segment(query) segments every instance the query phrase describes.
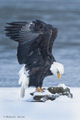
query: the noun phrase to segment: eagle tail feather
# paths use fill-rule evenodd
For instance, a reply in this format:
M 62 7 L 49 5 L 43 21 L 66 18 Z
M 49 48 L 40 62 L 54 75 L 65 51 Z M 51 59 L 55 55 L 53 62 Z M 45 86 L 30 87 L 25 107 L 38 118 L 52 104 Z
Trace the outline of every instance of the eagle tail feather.
M 30 70 L 26 71 L 25 66 L 25 64 L 20 71 L 19 74 L 20 79 L 19 80 L 19 84 L 22 84 L 21 89 L 20 97 L 22 97 L 22 99 L 25 95 L 25 89 L 28 88 L 29 82 L 29 71 Z

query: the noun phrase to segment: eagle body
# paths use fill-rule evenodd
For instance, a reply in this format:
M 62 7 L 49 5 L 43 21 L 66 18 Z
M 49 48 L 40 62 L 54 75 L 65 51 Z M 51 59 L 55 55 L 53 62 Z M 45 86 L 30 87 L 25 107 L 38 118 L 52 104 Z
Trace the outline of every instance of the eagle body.
M 52 75 L 51 70 L 50 72 L 50 67 L 47 67 L 47 65 L 43 66 L 45 65 L 34 68 L 31 70 L 30 69 L 29 76 L 30 74 L 29 86 L 34 86 L 39 87 L 37 86 L 42 87 L 43 82 L 44 78 L 50 75 Z
M 52 51 L 54 40 L 56 39 L 58 31 L 57 28 L 55 28 L 51 25 L 39 20 L 35 20 L 30 23 L 26 22 L 16 22 L 8 23 L 8 26 L 5 27 L 6 32 L 6 36 L 11 37 L 9 38 L 17 42 L 18 42 L 17 53 L 18 62 L 21 64 L 24 64 L 24 66 L 19 73 L 20 77 L 19 83 L 22 83 L 21 94 L 22 94 L 21 96 L 23 97 L 25 93 L 24 93 L 26 88 L 29 86 L 42 87 L 43 82 L 44 78 L 50 75 L 53 75 L 55 70 L 53 70 L 52 66 L 51 68 L 52 64 L 54 67 L 53 63 L 56 63 L 56 61 L 53 55 L 52 56 Z M 54 69 L 57 69 L 55 66 Z M 59 72 L 58 69 L 57 71 Z

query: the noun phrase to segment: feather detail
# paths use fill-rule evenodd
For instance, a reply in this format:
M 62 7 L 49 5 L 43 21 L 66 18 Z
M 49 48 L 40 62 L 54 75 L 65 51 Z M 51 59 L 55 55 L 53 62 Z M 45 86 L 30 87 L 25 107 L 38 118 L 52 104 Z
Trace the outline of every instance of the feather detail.
M 19 74 L 19 84 L 21 84 L 21 92 L 20 96 L 23 98 L 25 95 L 25 89 L 28 88 L 29 82 L 29 73 L 28 75 L 29 70 L 27 71 L 26 72 L 25 66 L 25 64 L 20 71 Z

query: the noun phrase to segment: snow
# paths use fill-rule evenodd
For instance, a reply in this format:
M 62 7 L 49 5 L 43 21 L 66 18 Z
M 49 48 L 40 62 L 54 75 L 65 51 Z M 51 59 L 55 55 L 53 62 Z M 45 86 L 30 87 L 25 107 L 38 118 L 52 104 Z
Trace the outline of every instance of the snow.
M 68 87 L 64 85 L 66 84 L 59 84 L 58 87 L 63 87 L 65 89 Z
M 34 89 L 36 88 L 29 88 L 26 90 L 26 94 L 24 98 L 23 99 L 19 97 L 20 95 L 20 88 L 0 88 L 0 120 L 50 120 L 48 119 L 53 120 L 80 120 L 80 88 L 70 88 L 71 92 L 71 94 L 72 92 L 74 97 L 72 99 L 65 96 L 61 96 L 55 100 L 53 101 L 49 101 L 51 100 L 44 102 L 29 102 L 31 98 L 30 93 L 36 90 Z

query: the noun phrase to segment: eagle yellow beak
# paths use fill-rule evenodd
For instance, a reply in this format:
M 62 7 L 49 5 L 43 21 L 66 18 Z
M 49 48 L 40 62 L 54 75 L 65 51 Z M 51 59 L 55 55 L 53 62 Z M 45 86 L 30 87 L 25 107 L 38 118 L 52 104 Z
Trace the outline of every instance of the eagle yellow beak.
M 62 78 L 61 77 L 61 75 L 58 71 L 57 74 L 58 79 Z

